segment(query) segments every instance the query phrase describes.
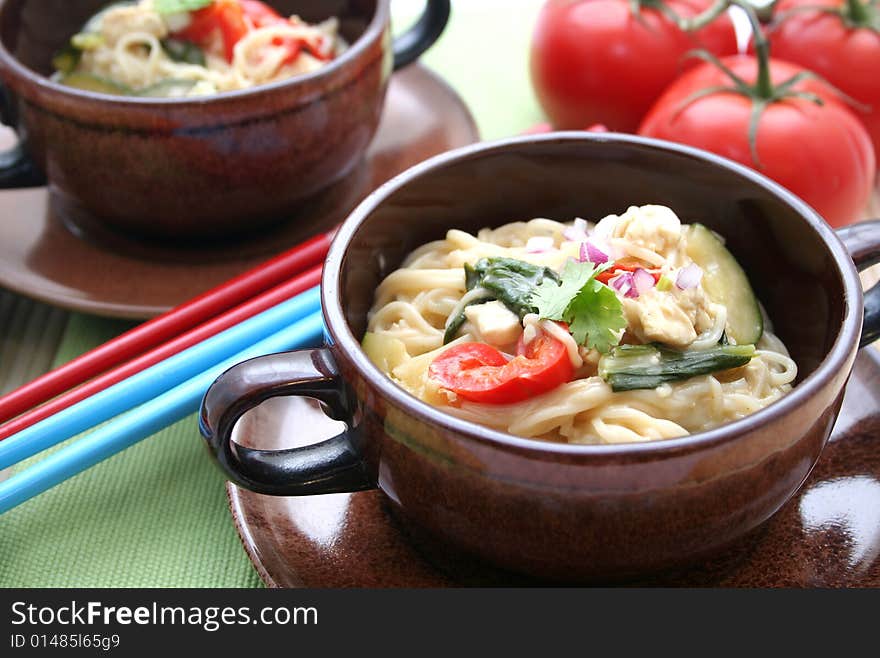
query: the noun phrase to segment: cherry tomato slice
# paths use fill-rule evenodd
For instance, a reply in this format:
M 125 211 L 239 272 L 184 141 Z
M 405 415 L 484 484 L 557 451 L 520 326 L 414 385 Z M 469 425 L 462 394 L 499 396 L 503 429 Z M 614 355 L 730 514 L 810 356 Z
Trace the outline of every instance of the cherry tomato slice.
M 282 65 L 290 64 L 298 58 L 302 50 L 303 41 L 299 39 L 284 39 L 275 45 L 282 45 L 286 48 L 288 52 L 286 56 L 282 61 Z
M 234 54 L 234 47 L 247 33 L 249 29 L 244 19 L 244 13 L 242 7 L 237 0 L 215 0 L 214 4 L 191 13 L 191 24 L 174 35 L 204 47 L 218 30 L 223 40 L 224 54 L 228 62 L 232 62 Z
M 288 20 L 283 17 L 275 10 L 259 0 L 239 0 L 246 18 L 250 20 L 257 29 L 279 23 L 287 24 Z M 319 39 L 314 42 L 300 38 L 293 39 L 287 38 L 274 40 L 275 45 L 283 46 L 288 50 L 288 54 L 282 62 L 282 66 L 294 62 L 304 49 L 317 59 L 324 61 L 332 59 L 332 54 L 328 54 L 323 50 Z
M 174 36 L 198 44 L 202 44 L 208 40 L 217 27 L 215 5 L 211 5 L 191 13 L 189 24 L 184 28 L 174 33 Z
M 219 3 L 222 5 L 220 11 L 220 27 L 223 37 L 226 60 L 231 62 L 233 59 L 235 45 L 248 33 L 249 29 L 244 19 L 244 15 L 241 6 L 236 2 L 231 1 Z
M 311 41 L 309 40 L 303 40 L 303 45 L 309 53 L 312 56 L 320 61 L 328 61 L 332 60 L 334 56 L 332 52 L 323 47 L 323 41 L 321 38 L 317 38 Z
M 233 59 L 235 45 L 252 29 L 261 28 L 288 21 L 272 8 L 259 0 L 215 0 L 214 4 L 191 13 L 191 24 L 174 35 L 202 46 L 207 46 L 218 32 L 222 38 L 225 57 L 230 63 Z M 321 39 L 310 40 L 301 38 L 277 38 L 275 44 L 286 48 L 288 52 L 281 65 L 289 64 L 294 61 L 304 49 L 312 56 L 322 61 L 330 60 L 334 56 L 323 48 Z
M 448 349 L 434 360 L 429 369 L 429 375 L 462 398 L 475 402 L 491 404 L 515 403 L 549 391 L 570 380 L 575 372 L 566 347 L 561 341 L 542 333 L 522 349 L 520 354 L 509 361 L 496 349 L 484 343 L 464 343 Z

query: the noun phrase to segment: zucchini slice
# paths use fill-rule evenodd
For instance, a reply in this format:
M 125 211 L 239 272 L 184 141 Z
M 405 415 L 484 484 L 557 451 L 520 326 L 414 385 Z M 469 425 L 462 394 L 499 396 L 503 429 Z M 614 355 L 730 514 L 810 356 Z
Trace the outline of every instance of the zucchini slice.
M 63 75 L 67 75 L 73 72 L 79 63 L 82 55 L 82 51 L 70 45 L 68 45 L 54 56 L 52 60 L 52 65 L 55 70 Z
M 688 227 L 686 234 L 688 256 L 703 270 L 702 286 L 713 302 L 727 306 L 727 334 L 737 345 L 752 345 L 757 343 L 763 333 L 763 317 L 756 297 L 745 273 L 734 257 L 712 231 L 700 224 L 693 224 Z
M 167 98 L 179 98 L 187 96 L 196 84 L 196 81 L 179 79 L 167 79 L 150 86 L 142 89 L 137 92 L 138 96 L 146 97 Z
M 198 46 L 190 42 L 182 40 L 170 38 L 166 38 L 160 42 L 164 51 L 173 61 L 197 65 L 206 66 L 206 59 L 203 50 Z
M 384 372 L 390 375 L 396 367 L 409 360 L 405 345 L 401 340 L 388 335 L 366 332 L 362 342 L 362 349 L 371 361 Z
M 60 78 L 61 83 L 68 86 L 88 91 L 106 94 L 117 95 L 130 95 L 134 92 L 126 86 L 107 79 L 96 76 L 91 74 L 79 72 L 72 72 Z

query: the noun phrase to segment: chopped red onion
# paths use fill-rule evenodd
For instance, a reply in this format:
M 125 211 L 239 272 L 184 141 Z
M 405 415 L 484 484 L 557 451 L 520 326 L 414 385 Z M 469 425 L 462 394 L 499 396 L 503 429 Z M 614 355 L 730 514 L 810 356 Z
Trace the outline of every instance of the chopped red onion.
M 587 239 L 587 224 L 586 220 L 580 218 L 574 219 L 574 225 L 571 227 L 567 227 L 563 232 L 563 237 L 568 241 L 576 242 L 579 241 L 583 241 Z
M 554 248 L 554 241 L 552 237 L 546 236 L 533 236 L 527 241 L 525 249 L 527 253 L 541 253 L 549 251 Z
M 587 256 L 590 262 L 597 264 L 601 264 L 606 263 L 609 259 L 609 255 L 589 240 L 585 242 Z
M 656 283 L 654 277 L 649 272 L 639 267 L 633 274 L 633 285 L 639 297 L 655 287 Z
M 634 286 L 633 278 L 633 274 L 629 272 L 623 272 L 610 280 L 609 285 L 614 289 L 626 297 L 631 298 L 637 298 L 639 295 Z
M 700 282 L 704 273 L 701 268 L 695 264 L 692 263 L 679 271 L 676 281 L 676 285 L 679 289 L 684 290 L 696 287 Z
M 596 264 L 602 264 L 608 262 L 609 258 L 608 254 L 590 240 L 588 240 L 581 243 L 580 247 L 579 260 L 581 262 L 590 262 Z

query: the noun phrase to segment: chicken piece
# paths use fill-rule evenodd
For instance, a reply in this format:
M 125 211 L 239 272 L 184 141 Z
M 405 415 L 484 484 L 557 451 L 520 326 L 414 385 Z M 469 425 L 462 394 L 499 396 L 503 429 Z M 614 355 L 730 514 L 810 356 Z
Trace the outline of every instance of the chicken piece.
M 657 205 L 647 205 L 640 207 L 631 207 L 617 220 L 613 233 L 613 237 L 624 239 L 667 258 L 677 249 L 681 240 L 681 222 L 675 213 L 668 207 Z
M 146 33 L 161 39 L 168 35 L 168 28 L 160 15 L 151 11 L 146 11 L 138 6 L 125 6 L 108 10 L 101 20 L 101 33 L 108 46 L 114 47 L 120 39 L 129 34 L 136 33 Z
M 692 320 L 677 302 L 676 296 L 654 289 L 642 295 L 637 299 L 624 299 L 623 303 L 628 325 L 628 331 L 636 336 L 642 342 L 658 342 L 675 347 L 683 348 L 693 343 L 697 336 Z
M 681 290 L 675 289 L 666 294 L 674 296 L 677 304 L 688 317 L 698 334 L 705 332 L 712 328 L 714 324 L 714 319 L 711 307 L 711 302 L 701 286 L 697 286 L 686 290 Z
M 522 332 L 522 328 L 519 317 L 511 311 L 500 301 L 493 301 L 488 303 L 474 305 L 466 307 L 464 312 L 467 319 L 474 328 L 480 340 L 496 347 L 511 345 L 518 340 Z

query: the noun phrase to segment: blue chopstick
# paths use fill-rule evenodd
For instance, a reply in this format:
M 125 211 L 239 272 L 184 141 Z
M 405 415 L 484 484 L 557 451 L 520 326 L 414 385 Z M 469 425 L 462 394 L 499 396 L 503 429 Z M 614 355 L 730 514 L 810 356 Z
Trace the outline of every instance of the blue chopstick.
M 106 425 L 75 441 L 0 483 L 0 515 L 7 511 L 197 411 L 203 396 L 213 381 L 229 368 L 242 361 L 262 355 L 313 346 L 320 344 L 323 334 L 323 322 L 320 312 L 314 312 L 308 316 L 215 365 L 185 382 L 113 420 Z
M 194 377 L 221 361 L 276 332 L 282 327 L 312 315 L 320 309 L 320 287 L 315 287 L 247 320 L 94 395 L 0 442 L 0 471 L 150 400 Z

